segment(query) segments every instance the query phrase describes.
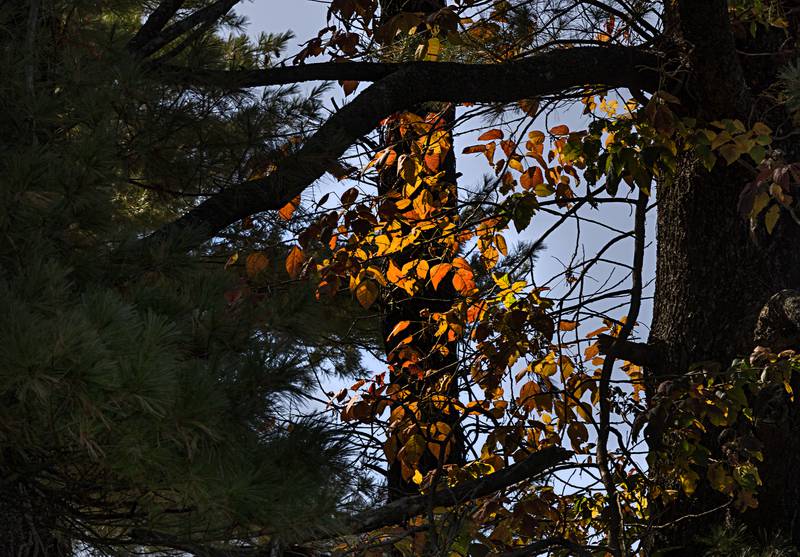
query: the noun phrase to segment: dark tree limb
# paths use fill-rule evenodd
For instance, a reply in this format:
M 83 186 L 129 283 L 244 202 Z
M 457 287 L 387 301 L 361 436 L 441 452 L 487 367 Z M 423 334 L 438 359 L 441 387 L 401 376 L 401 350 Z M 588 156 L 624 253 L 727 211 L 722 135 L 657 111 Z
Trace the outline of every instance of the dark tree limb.
M 597 463 L 608 500 L 609 519 L 608 534 L 609 553 L 616 556 L 627 555 L 628 551 L 622 514 L 619 505 L 616 484 L 609 459 L 607 444 L 611 426 L 610 417 L 611 413 L 610 382 L 616 359 L 615 355 L 607 355 L 604 361 L 598 388 L 599 394 L 599 419 L 597 449 Z M 625 321 L 616 337 L 623 342 L 627 340 L 638 317 L 641 306 L 643 285 L 642 274 L 645 246 L 645 221 L 649 196 L 640 189 L 636 206 L 634 229 L 634 253 L 631 277 L 631 301 Z
M 261 212 L 281 208 L 324 174 L 356 140 L 372 131 L 381 119 L 404 109 L 429 101 L 454 102 L 512 102 L 594 84 L 610 88 L 631 86 L 653 91 L 657 76 L 658 56 L 635 47 L 579 47 L 552 51 L 511 63 L 478 65 L 452 63 L 410 64 L 388 75 L 368 88 L 324 123 L 297 152 L 280 161 L 276 170 L 267 176 L 230 187 L 210 197 L 175 221 L 166 225 L 138 244 L 138 248 L 146 248 L 168 239 L 181 238 L 185 248 L 189 249 L 200 244 L 242 218 Z
M 409 496 L 392 502 L 378 509 L 367 511 L 354 517 L 348 524 L 349 533 L 360 533 L 372 531 L 382 527 L 396 524 L 424 513 L 429 505 L 438 506 L 451 506 L 484 497 L 523 481 L 532 479 L 545 473 L 556 465 L 570 457 L 574 453 L 560 447 L 551 446 L 533 453 L 524 460 L 480 479 L 464 483 L 452 489 L 442 489 L 432 494 Z
M 217 0 L 217 1 L 189 15 L 157 33 L 145 43 L 138 46 L 135 50 L 136 54 L 142 57 L 150 56 L 165 46 L 197 26 L 216 21 L 225 15 L 239 0 Z
M 150 15 L 140 29 L 128 43 L 128 48 L 131 52 L 136 53 L 148 43 L 157 37 L 159 33 L 170 20 L 184 4 L 185 0 L 163 0 Z
M 647 368 L 654 368 L 659 367 L 660 357 L 659 350 L 655 347 L 646 343 L 642 343 L 625 340 L 605 334 L 598 335 L 598 345 L 601 353 L 618 359 L 622 359 Z

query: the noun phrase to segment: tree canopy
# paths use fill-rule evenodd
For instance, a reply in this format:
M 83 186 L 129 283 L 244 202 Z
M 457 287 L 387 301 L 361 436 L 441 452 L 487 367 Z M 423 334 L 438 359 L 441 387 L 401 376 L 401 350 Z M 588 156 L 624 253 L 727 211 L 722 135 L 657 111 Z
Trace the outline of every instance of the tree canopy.
M 800 218 L 797 214 L 800 8 L 788 0 L 331 0 L 318 34 L 291 52 L 291 33 L 248 37 L 234 0 L 27 1 L 0 7 L 2 68 L 0 291 L 0 396 L 0 548 L 14 555 L 71 555 L 77 552 L 180 552 L 198 555 L 696 555 L 795 554 L 800 543 L 795 507 L 800 491 L 800 408 L 794 398 L 800 367 Z

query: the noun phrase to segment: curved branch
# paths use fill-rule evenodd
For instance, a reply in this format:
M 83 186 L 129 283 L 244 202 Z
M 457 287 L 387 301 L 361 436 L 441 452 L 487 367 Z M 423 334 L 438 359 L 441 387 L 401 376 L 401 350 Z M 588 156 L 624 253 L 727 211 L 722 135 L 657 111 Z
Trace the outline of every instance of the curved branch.
M 467 102 L 512 102 L 527 98 L 556 93 L 578 87 L 597 85 L 608 87 L 637 87 L 651 91 L 657 78 L 658 56 L 633 47 L 579 47 L 552 51 L 506 64 L 478 65 L 454 63 L 418 63 L 406 65 L 373 84 L 324 123 L 297 152 L 283 159 L 270 175 L 233 186 L 213 195 L 180 218 L 158 230 L 137 244 L 144 247 L 179 237 L 186 249 L 199 245 L 238 220 L 257 213 L 281 208 L 324 174 L 358 138 L 367 134 L 385 117 L 412 106 L 431 101 L 460 103 Z
M 464 483 L 452 489 L 442 489 L 432 494 L 418 495 L 401 498 L 377 509 L 367 511 L 354 517 L 348 524 L 348 533 L 360 533 L 372 531 L 382 527 L 396 524 L 425 512 L 429 505 L 436 506 L 450 506 L 487 496 L 520 482 L 539 476 L 570 457 L 573 453 L 560 447 L 552 446 L 533 453 L 524 460 L 485 477 Z

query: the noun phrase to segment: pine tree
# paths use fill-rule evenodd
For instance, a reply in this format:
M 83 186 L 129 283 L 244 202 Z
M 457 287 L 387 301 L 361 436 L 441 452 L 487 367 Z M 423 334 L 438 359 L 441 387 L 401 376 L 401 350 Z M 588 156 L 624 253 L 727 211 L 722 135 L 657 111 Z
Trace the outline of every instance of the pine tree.
M 232 181 L 267 172 L 276 157 L 288 151 L 319 121 L 321 88 L 305 94 L 290 86 L 243 94 L 153 83 L 137 55 L 137 42 L 148 38 L 141 23 L 158 19 L 142 1 L 28 1 L 0 6 L 0 99 L 0 347 L 0 555 L 68 555 L 80 547 L 104 553 L 137 546 L 189 548 L 235 541 L 290 539 L 302 529 L 334 527 L 337 508 L 346 500 L 351 475 L 346 444 L 332 424 L 289 412 L 320 374 L 352 375 L 361 368 L 357 344 L 371 342 L 368 329 L 344 336 L 351 327 L 347 312 L 310 301 L 304 286 L 283 282 L 282 219 L 251 220 L 190 254 L 174 249 L 180 242 L 133 254 L 124 248 Z M 277 60 L 291 35 L 264 35 L 252 41 L 241 34 L 242 20 L 230 14 L 198 22 L 161 52 L 161 59 L 226 69 L 265 66 Z M 173 2 L 176 21 L 217 8 L 220 2 Z

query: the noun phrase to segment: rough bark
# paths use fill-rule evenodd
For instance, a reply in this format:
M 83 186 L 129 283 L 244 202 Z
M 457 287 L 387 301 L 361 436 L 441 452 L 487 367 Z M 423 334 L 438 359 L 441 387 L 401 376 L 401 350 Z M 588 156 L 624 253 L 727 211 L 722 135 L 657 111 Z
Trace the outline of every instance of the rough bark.
M 800 285 L 800 259 L 796 255 L 800 230 L 789 218 L 782 220 L 770 236 L 761 228 L 753 233 L 737 209 L 739 192 L 754 177 L 742 167 L 718 164 L 708 173 L 693 156 L 685 156 L 675 177 L 658 185 L 657 273 L 653 320 L 649 343 L 660 355 L 659 366 L 650 368 L 652 385 L 685 372 L 692 363 L 713 362 L 725 370 L 735 358 L 748 355 L 754 347 L 753 333 L 764 305 L 777 293 Z M 699 2 L 679 1 L 677 14 L 684 43 L 691 49 L 689 74 L 682 100 L 689 113 L 709 119 L 740 118 L 751 123 L 758 119 L 753 98 L 745 83 L 758 81 L 749 78 L 739 64 L 727 18 L 725 1 Z M 800 444 L 795 436 L 800 423 L 798 405 L 782 395 L 773 402 L 784 407 L 777 422 L 762 424 L 759 430 L 765 461 L 760 470 L 764 486 L 759 492 L 759 509 L 746 513 L 743 519 L 753 532 L 780 532 L 800 545 L 800 525 L 796 519 L 796 503 L 800 494 Z M 677 548 L 670 554 L 687 555 L 700 550 L 695 546 L 697 535 L 707 534 L 711 525 L 726 520 L 722 511 L 703 519 L 683 522 L 667 532 L 658 545 Z M 715 492 L 702 488 L 691 501 L 681 502 L 664 511 L 663 522 L 708 510 L 720 503 Z M 784 348 L 797 341 L 785 324 L 770 329 L 762 318 L 759 342 Z M 790 313 L 795 310 L 775 301 L 772 313 Z M 793 152 L 797 146 L 786 145 Z
M 433 312 L 446 312 L 452 305 L 456 292 L 443 286 L 439 292 L 427 284 L 417 296 L 409 298 L 402 294 L 398 299 L 384 298 L 383 337 L 388 339 L 394 327 L 400 322 L 409 320 L 412 324 L 406 332 L 415 338 L 414 347 L 423 356 L 419 363 L 422 369 L 433 374 L 431 378 L 422 381 L 411 379 L 402 371 L 401 362 L 396 361 L 396 342 L 399 338 L 387 343 L 387 355 L 390 362 L 396 364 L 392 376 L 392 381 L 408 389 L 419 399 L 418 403 L 426 423 L 444 422 L 450 426 L 453 433 L 451 449 L 446 459 L 441 462 L 427 450 L 419 462 L 420 473 L 425 474 L 444 464 L 459 463 L 463 460 L 463 437 L 457 421 L 458 414 L 454 412 L 443 412 L 431 404 L 430 395 L 438 390 L 457 396 L 458 388 L 458 360 L 456 343 L 448 343 L 446 355 L 436 349 L 438 340 L 424 324 L 420 324 L 420 312 L 426 310 Z M 385 21 L 403 12 L 418 11 L 429 13 L 444 7 L 444 0 L 384 0 L 381 4 L 381 20 Z M 418 486 L 411 481 L 403 478 L 401 463 L 396 459 L 388 468 L 388 495 L 391 502 L 418 492 Z M 444 176 L 440 186 L 450 190 L 449 205 L 442 210 L 457 210 L 456 169 L 455 155 L 451 147 L 443 163 Z M 410 146 L 405 144 L 397 127 L 387 126 L 382 131 L 384 147 L 393 145 L 398 155 L 410 153 Z M 398 255 L 398 264 L 420 258 L 442 257 L 445 253 L 430 253 L 430 248 L 414 244 Z M 403 187 L 394 169 L 381 173 L 379 188 L 382 195 Z M 441 125 L 449 129 L 455 123 L 455 108 L 451 105 L 444 110 L 441 116 Z M 408 107 L 424 119 L 429 111 L 425 106 Z

